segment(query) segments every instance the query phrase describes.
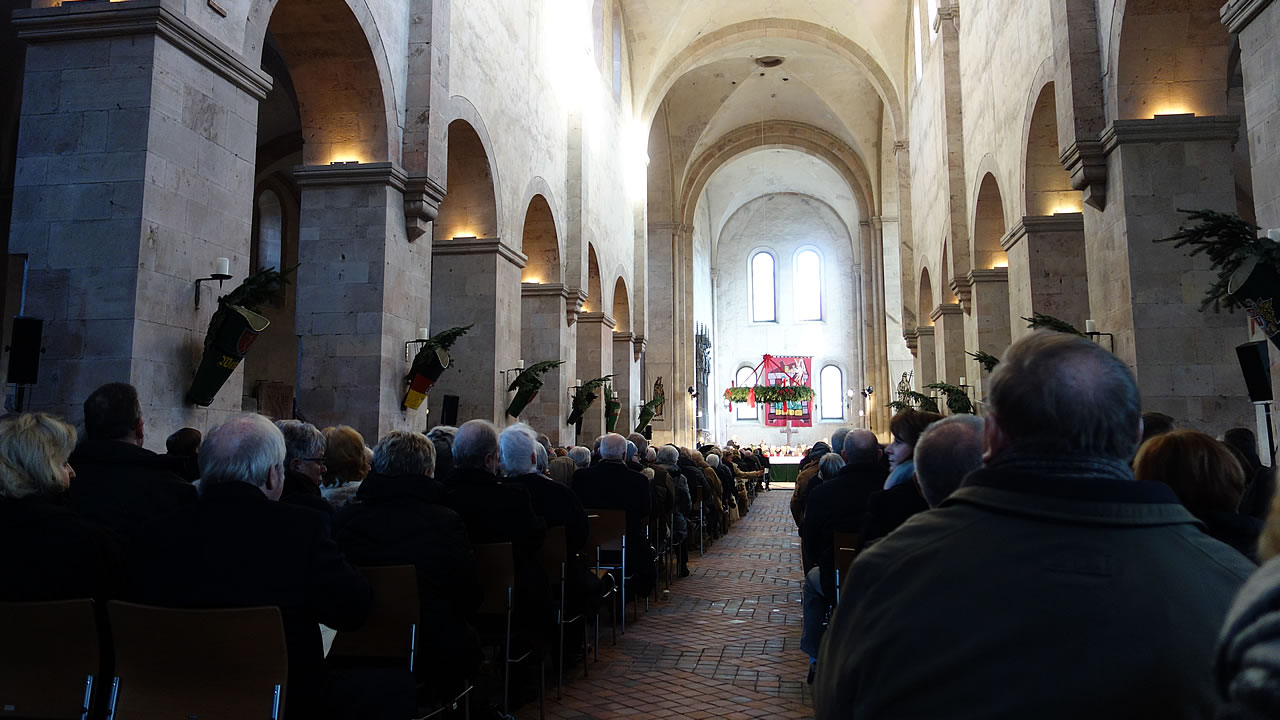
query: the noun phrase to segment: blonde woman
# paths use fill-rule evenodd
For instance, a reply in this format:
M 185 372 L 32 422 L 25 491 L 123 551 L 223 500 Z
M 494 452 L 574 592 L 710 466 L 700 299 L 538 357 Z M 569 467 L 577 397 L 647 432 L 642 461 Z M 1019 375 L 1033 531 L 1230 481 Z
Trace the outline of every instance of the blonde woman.
M 66 505 L 66 492 L 75 475 L 68 461 L 76 442 L 76 430 L 58 418 L 40 412 L 6 417 L 0 421 L 0 545 L 13 551 L 0 554 L 0 600 L 45 600 L 111 596 L 118 576 L 118 547 L 115 538 L 102 529 L 85 521 Z

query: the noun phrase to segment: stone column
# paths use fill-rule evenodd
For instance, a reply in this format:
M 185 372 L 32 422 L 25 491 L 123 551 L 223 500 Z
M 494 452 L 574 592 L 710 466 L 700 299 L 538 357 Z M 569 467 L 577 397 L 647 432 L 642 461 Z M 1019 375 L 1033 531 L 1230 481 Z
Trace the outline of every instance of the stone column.
M 630 332 L 613 332 L 612 358 L 614 378 L 613 385 L 622 407 L 619 421 L 614 431 L 625 436 L 634 430 L 637 417 L 637 408 L 641 403 L 639 399 L 639 365 L 634 356 L 633 351 L 635 336 Z
M 1026 216 L 1002 238 L 1002 246 L 1008 254 L 1008 279 L 1011 340 L 1015 341 L 1031 331 L 1025 318 L 1039 312 L 1061 319 L 1082 330 L 1089 315 L 1088 279 L 1085 266 L 1079 260 L 1084 256 L 1085 240 L 1083 215 L 1079 213 L 1046 216 Z
M 159 0 L 137 0 L 127 3 L 80 3 L 14 12 L 14 25 L 27 45 L 9 252 L 27 256 L 26 313 L 45 320 L 40 382 L 31 390 L 28 409 L 52 412 L 79 423 L 87 394 L 105 382 L 131 382 L 139 391 L 150 449 L 162 449 L 165 436 L 184 425 L 208 428 L 240 409 L 243 372 L 233 373 L 208 410 L 187 405 L 184 397 L 202 353 L 203 338 L 220 289 L 204 284 L 199 311 L 194 306 L 194 279 L 209 276 L 218 257 L 230 257 L 230 291 L 248 272 L 258 102 L 271 87 L 270 77 L 191 23 L 175 8 Z
M 1240 119 L 1232 117 L 1197 117 L 1185 116 L 1116 121 L 1101 135 L 1108 162 L 1107 210 L 1100 212 L 1086 205 L 1086 252 L 1091 315 L 1101 332 L 1114 334 L 1114 351 L 1135 370 L 1145 409 L 1168 413 L 1185 425 L 1218 433 L 1234 425 L 1250 425 L 1254 414 L 1245 393 L 1233 347 L 1248 339 L 1246 318 L 1241 314 L 1198 312 L 1199 300 L 1214 277 L 1205 257 L 1189 258 L 1185 251 L 1151 241 L 1174 234 L 1184 219 L 1176 208 L 1208 208 L 1226 211 L 1235 209 L 1233 150 Z
M 936 357 L 936 382 L 943 382 L 957 385 L 960 377 L 966 373 L 964 314 L 959 304 L 943 304 L 935 308 L 931 316 L 934 322 L 934 334 Z M 919 383 L 917 387 L 922 388 L 926 383 Z
M 1254 196 L 1258 224 L 1264 228 L 1280 228 L 1280 188 L 1275 181 L 1280 175 L 1280 84 L 1277 80 L 1275 60 L 1280 50 L 1280 6 L 1269 0 L 1229 0 L 1222 8 L 1222 23 L 1239 38 L 1241 67 L 1244 81 L 1246 122 L 1252 167 Z
M 521 331 L 521 271 L 528 258 L 498 238 L 455 238 L 434 244 L 430 289 L 433 309 L 431 328 L 433 334 L 455 326 L 474 325 L 452 350 L 453 367 L 446 371 L 429 395 L 433 424 L 439 422 L 444 395 L 459 396 L 459 423 L 480 418 L 505 426 L 508 395 L 500 372 L 515 367 L 522 356 Z
M 1002 268 L 984 270 L 974 270 L 969 273 L 971 288 L 971 322 L 967 324 L 966 350 L 975 352 L 981 350 L 999 357 L 1010 343 L 1010 296 L 1007 270 Z M 985 371 L 980 363 L 966 354 L 964 361 L 966 384 L 973 386 L 973 398 L 981 398 L 984 391 Z
M 937 361 L 935 341 L 935 326 L 920 326 L 915 329 L 917 346 L 914 379 L 914 387 L 917 391 L 924 392 L 924 387 L 937 381 Z M 895 381 L 891 392 L 896 390 L 897 381 Z
M 527 283 L 522 285 L 521 353 L 527 367 L 537 362 L 563 360 L 567 362 L 542 376 L 543 386 L 538 394 L 521 415 L 520 420 L 548 436 L 555 445 L 573 444 L 572 428 L 565 422 L 569 412 L 569 385 L 575 377 L 573 363 L 576 347 L 575 334 L 567 319 L 568 289 L 562 284 L 537 284 Z
M 613 330 L 616 324 L 612 317 L 602 312 L 579 313 L 577 324 L 577 378 L 585 383 L 592 379 L 613 373 Z M 578 439 L 579 444 L 590 446 L 592 441 L 605 432 L 605 405 L 603 392 L 598 391 L 599 398 L 588 410 L 582 425 L 582 432 Z
M 429 244 L 407 242 L 403 210 L 404 172 L 390 162 L 351 165 L 309 166 L 296 169 L 293 176 L 301 188 L 297 316 L 300 361 L 299 407 L 308 419 L 319 426 L 346 424 L 358 429 L 370 445 L 391 429 L 422 429 L 426 423 L 425 413 L 401 410 L 407 368 L 404 343 L 416 337 L 416 327 L 427 327 L 430 316 L 429 281 L 432 263 Z

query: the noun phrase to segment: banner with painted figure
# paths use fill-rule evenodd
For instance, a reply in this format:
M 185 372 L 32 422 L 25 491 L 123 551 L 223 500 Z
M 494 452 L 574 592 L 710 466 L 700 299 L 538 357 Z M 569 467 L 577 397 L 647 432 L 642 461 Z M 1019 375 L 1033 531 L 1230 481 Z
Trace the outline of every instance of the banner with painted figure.
M 812 387 L 811 376 L 812 359 L 808 357 L 790 357 L 766 356 L 760 375 L 763 385 L 772 386 L 802 385 Z M 793 427 L 812 427 L 812 400 L 765 404 L 765 425 L 772 427 L 782 427 L 789 424 Z

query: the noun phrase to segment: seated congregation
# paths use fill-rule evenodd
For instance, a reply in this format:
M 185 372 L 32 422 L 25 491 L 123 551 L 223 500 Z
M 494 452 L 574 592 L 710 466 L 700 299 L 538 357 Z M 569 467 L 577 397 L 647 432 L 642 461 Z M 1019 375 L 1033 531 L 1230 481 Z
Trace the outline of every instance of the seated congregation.
M 541 703 L 547 662 L 561 687 L 567 665 L 589 662 L 590 645 L 599 645 L 601 611 L 625 629 L 664 580 L 689 575 L 688 553 L 721 536 L 750 503 L 762 475 L 757 457 L 735 449 L 651 447 L 642 435 L 606 434 L 589 447 L 556 448 L 526 424 L 500 429 L 480 419 L 419 433 L 393 430 L 369 450 L 357 431 L 243 413 L 203 433 L 189 427 L 174 434 L 164 455 L 143 448 L 146 427 L 135 388 L 115 382 L 97 389 L 86 401 L 83 436 L 61 419 L 40 412 L 0 417 L 0 541 L 9 549 L 0 561 L 0 627 L 8 627 L 35 603 L 92 598 L 102 659 L 97 690 L 83 696 L 88 717 L 104 717 L 115 703 L 138 705 L 138 684 L 112 677 L 113 661 L 133 644 L 126 627 L 112 628 L 119 610 L 140 607 L 182 609 L 277 608 L 288 670 L 274 705 L 280 717 L 303 719 L 505 715 L 535 695 Z M 392 634 L 408 643 L 408 659 L 350 651 L 384 630 L 383 611 L 399 601 L 378 578 L 410 576 L 405 596 L 417 595 L 410 625 Z M 217 685 L 193 670 L 162 693 Z
M 1084 337 L 1039 331 L 1013 344 L 991 375 L 984 417 L 903 410 L 891 420 L 891 443 L 883 450 L 866 430 L 841 431 L 809 452 L 791 501 L 804 557 L 802 649 L 809 655 L 817 718 L 1280 718 L 1280 558 L 1280 506 L 1274 505 L 1274 471 L 1260 462 L 1253 432 L 1236 427 L 1220 441 L 1157 413 L 1142 414 L 1134 375 L 1118 358 Z

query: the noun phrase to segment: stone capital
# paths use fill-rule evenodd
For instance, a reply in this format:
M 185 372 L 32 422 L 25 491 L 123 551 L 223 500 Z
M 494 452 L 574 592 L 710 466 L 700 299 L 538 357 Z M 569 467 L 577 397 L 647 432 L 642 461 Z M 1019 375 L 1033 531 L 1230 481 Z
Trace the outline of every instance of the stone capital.
M 973 285 L 991 283 L 1008 283 L 1008 268 L 994 268 L 992 269 L 977 269 L 969 271 L 968 278 L 971 286 Z
M 624 342 L 630 344 L 634 338 L 634 334 L 631 332 L 619 332 L 615 331 L 613 334 L 613 339 L 615 343 L 620 343 Z
M 892 150 L 895 155 L 901 152 L 909 152 L 910 145 L 908 140 L 903 139 L 895 141 L 892 146 Z
M 1265 9 L 1271 4 L 1273 0 L 1229 0 L 1220 10 L 1221 23 L 1227 27 L 1230 33 L 1238 34 L 1245 28 Z
M 567 300 L 569 296 L 569 291 L 563 284 L 559 283 L 542 284 L 538 283 L 522 283 L 521 288 L 521 293 L 522 297 L 560 297 Z
M 647 341 L 644 335 L 634 335 L 632 340 L 633 344 L 633 356 L 636 361 L 639 361 L 646 348 Z
M 430 225 L 438 216 L 439 207 L 446 193 L 446 189 L 434 180 L 426 176 L 413 176 L 408 178 L 405 184 L 404 197 L 407 236 L 411 243 L 426 234 Z
M 904 329 L 903 334 L 903 338 L 908 349 L 915 355 L 917 354 L 918 346 L 918 340 L 919 336 L 916 330 L 908 330 Z
M 527 262 L 527 256 L 505 244 L 500 238 L 464 238 L 456 237 L 452 239 L 433 243 L 432 250 L 433 257 L 459 255 L 484 255 L 495 254 L 518 268 L 524 268 Z
M 13 14 L 13 22 L 18 31 L 18 37 L 29 43 L 120 37 L 136 35 L 154 35 L 165 40 L 226 80 L 258 100 L 265 99 L 273 84 L 270 75 L 246 62 L 242 56 L 211 37 L 185 17 L 184 11 L 171 0 L 132 0 L 126 3 L 81 2 L 52 7 L 16 10 Z
M 949 19 L 958 30 L 960 13 L 958 4 L 953 0 L 946 2 L 943 0 L 938 0 L 937 14 L 934 19 L 932 29 L 935 33 L 940 31 L 943 21 Z
M 972 281 L 970 277 L 966 276 L 953 276 L 949 284 L 950 288 L 958 301 L 957 307 L 963 310 L 968 310 L 969 303 L 971 292 Z
M 1009 230 L 1001 240 L 1001 248 L 1007 252 L 1014 247 L 1025 238 L 1043 233 L 1083 232 L 1084 228 L 1083 213 L 1057 213 L 1049 216 L 1025 216 Z
M 571 326 L 578 320 L 581 309 L 585 303 L 587 298 L 587 293 L 583 290 L 579 288 L 566 288 L 566 306 L 567 324 Z
M 959 316 L 963 314 L 963 310 L 960 304 L 956 303 L 954 304 L 942 304 L 935 308 L 930 315 L 930 318 L 936 323 L 941 321 L 944 316 Z M 923 328 L 918 328 L 916 332 L 920 332 Z M 931 332 L 934 328 L 929 328 Z
M 616 327 L 616 322 L 614 318 L 606 313 L 602 312 L 581 312 L 578 316 L 578 322 L 580 325 L 595 324 L 600 324 L 611 330 Z
M 1121 146 L 1129 144 L 1143 144 L 1224 141 L 1234 143 L 1239 137 L 1240 118 L 1235 116 L 1210 116 L 1198 117 L 1192 114 L 1181 114 L 1142 119 L 1116 120 L 1103 131 L 1100 140 L 1104 154 L 1108 155 Z
M 326 165 L 299 166 L 294 168 L 293 177 L 300 187 L 316 186 L 386 185 L 404 192 L 407 178 L 403 170 L 391 162 L 365 163 L 351 162 Z
M 1072 187 L 1083 192 L 1085 203 L 1100 210 L 1105 209 L 1106 187 L 1108 178 L 1106 159 L 1107 153 L 1103 149 L 1101 142 L 1094 140 L 1080 140 L 1071 144 L 1060 157 L 1060 162 L 1069 174 Z
M 935 333 L 935 328 L 931 325 L 929 326 L 919 326 L 914 330 L 915 334 L 918 339 L 932 339 Z M 956 307 L 954 306 L 939 306 L 942 307 Z

